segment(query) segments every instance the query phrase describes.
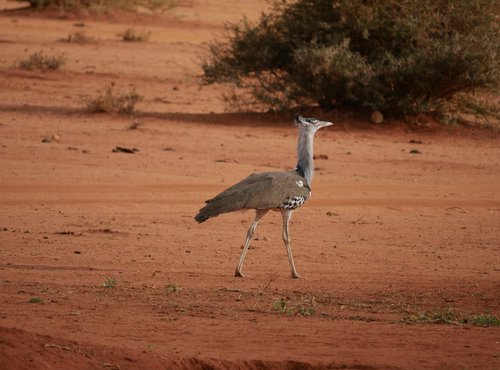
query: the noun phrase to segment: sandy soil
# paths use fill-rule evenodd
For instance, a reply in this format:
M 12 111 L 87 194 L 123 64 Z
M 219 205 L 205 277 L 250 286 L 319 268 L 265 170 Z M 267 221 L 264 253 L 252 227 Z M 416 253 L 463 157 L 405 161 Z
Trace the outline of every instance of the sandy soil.
M 311 112 L 338 124 L 319 133 L 316 142 L 317 166 L 312 199 L 294 214 L 291 227 L 292 245 L 301 280 L 292 280 L 280 234 L 280 214 L 269 214 L 260 224 L 245 263 L 246 279 L 232 277 L 252 212 L 228 214 L 199 225 L 192 219 L 205 200 L 252 172 L 290 169 L 295 163 L 296 130 L 289 115 L 228 113 L 219 97 L 224 87 L 198 87 L 199 59 L 210 40 L 222 35 L 224 21 L 236 21 L 245 15 L 254 20 L 267 5 L 264 1 L 185 1 L 165 16 L 70 17 L 13 11 L 0 13 L 0 365 L 2 369 L 272 368 L 441 369 L 500 369 L 500 328 L 471 325 L 473 315 L 500 315 L 500 149 L 498 136 L 484 132 L 407 129 L 397 122 L 376 128 L 356 119 L 322 112 Z M 85 104 L 114 81 L 117 92 L 134 88 L 143 97 L 134 116 L 86 113 Z M 50 55 L 64 55 L 66 64 L 57 72 L 22 71 L 14 65 L 39 49 Z M 131 26 L 152 33 L 148 42 L 123 43 L 118 35 Z M 97 39 L 84 45 L 59 41 L 77 30 Z M 452 316 L 449 323 L 433 322 L 431 315 L 446 319 L 446 312 L 469 320 L 468 324 Z M 140 149 L 134 154 L 111 152 L 117 146 Z

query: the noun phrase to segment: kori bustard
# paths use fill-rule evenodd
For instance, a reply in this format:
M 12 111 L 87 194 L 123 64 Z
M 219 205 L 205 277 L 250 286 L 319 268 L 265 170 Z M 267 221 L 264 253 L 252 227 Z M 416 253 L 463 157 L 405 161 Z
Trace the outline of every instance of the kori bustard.
M 195 217 L 196 222 L 201 223 L 212 217 L 225 213 L 243 209 L 256 209 L 256 215 L 248 230 L 242 253 L 235 271 L 235 276 L 240 277 L 244 276 L 242 272 L 243 263 L 258 223 L 270 210 L 281 211 L 283 222 L 282 237 L 285 245 L 291 270 L 292 278 L 300 278 L 295 266 L 292 254 L 289 235 L 289 222 L 294 210 L 302 206 L 311 194 L 311 186 L 314 172 L 313 155 L 313 142 L 315 133 L 321 128 L 329 126 L 334 123 L 313 118 L 305 118 L 297 114 L 294 120 L 299 129 L 298 140 L 298 162 L 294 170 L 283 172 L 271 172 L 252 174 L 243 180 L 227 189 L 213 198 L 206 201 L 206 204 Z

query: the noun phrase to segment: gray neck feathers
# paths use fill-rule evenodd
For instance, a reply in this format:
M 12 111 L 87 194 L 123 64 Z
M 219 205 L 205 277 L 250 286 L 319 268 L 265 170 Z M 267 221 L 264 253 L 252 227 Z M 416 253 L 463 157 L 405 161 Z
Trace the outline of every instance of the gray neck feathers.
M 315 131 L 311 130 L 305 129 L 301 127 L 299 131 L 298 146 L 298 158 L 297 169 L 302 172 L 309 186 L 311 186 L 313 177 L 314 170 L 313 155 L 313 144 Z

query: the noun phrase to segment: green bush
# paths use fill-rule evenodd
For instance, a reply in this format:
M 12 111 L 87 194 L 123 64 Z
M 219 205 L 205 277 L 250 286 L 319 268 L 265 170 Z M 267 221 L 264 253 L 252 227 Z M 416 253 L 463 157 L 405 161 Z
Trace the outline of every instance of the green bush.
M 500 42 L 496 0 L 300 0 L 292 2 L 275 0 L 271 12 L 263 14 L 256 25 L 252 25 L 246 20 L 227 28 L 228 33 L 226 41 L 212 43 L 207 58 L 202 62 L 204 83 L 229 83 L 235 85 L 233 101 L 245 99 L 248 106 L 256 105 L 278 109 L 319 103 L 320 106 L 362 109 L 379 109 L 386 113 L 403 114 L 427 111 L 435 104 L 459 91 L 498 84 Z

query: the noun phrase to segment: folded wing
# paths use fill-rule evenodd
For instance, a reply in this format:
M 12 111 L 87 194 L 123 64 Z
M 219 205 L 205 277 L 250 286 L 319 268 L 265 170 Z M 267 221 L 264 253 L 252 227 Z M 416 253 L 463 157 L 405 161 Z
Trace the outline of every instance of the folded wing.
M 275 209 L 284 208 L 293 199 L 303 198 L 304 201 L 308 199 L 310 195 L 310 189 L 304 177 L 300 176 L 295 170 L 288 172 L 273 172 L 253 174 L 236 184 L 227 189 L 215 197 L 206 201 L 207 204 L 203 207 L 195 217 L 195 220 L 200 223 L 205 221 L 209 218 L 225 213 L 243 209 Z

